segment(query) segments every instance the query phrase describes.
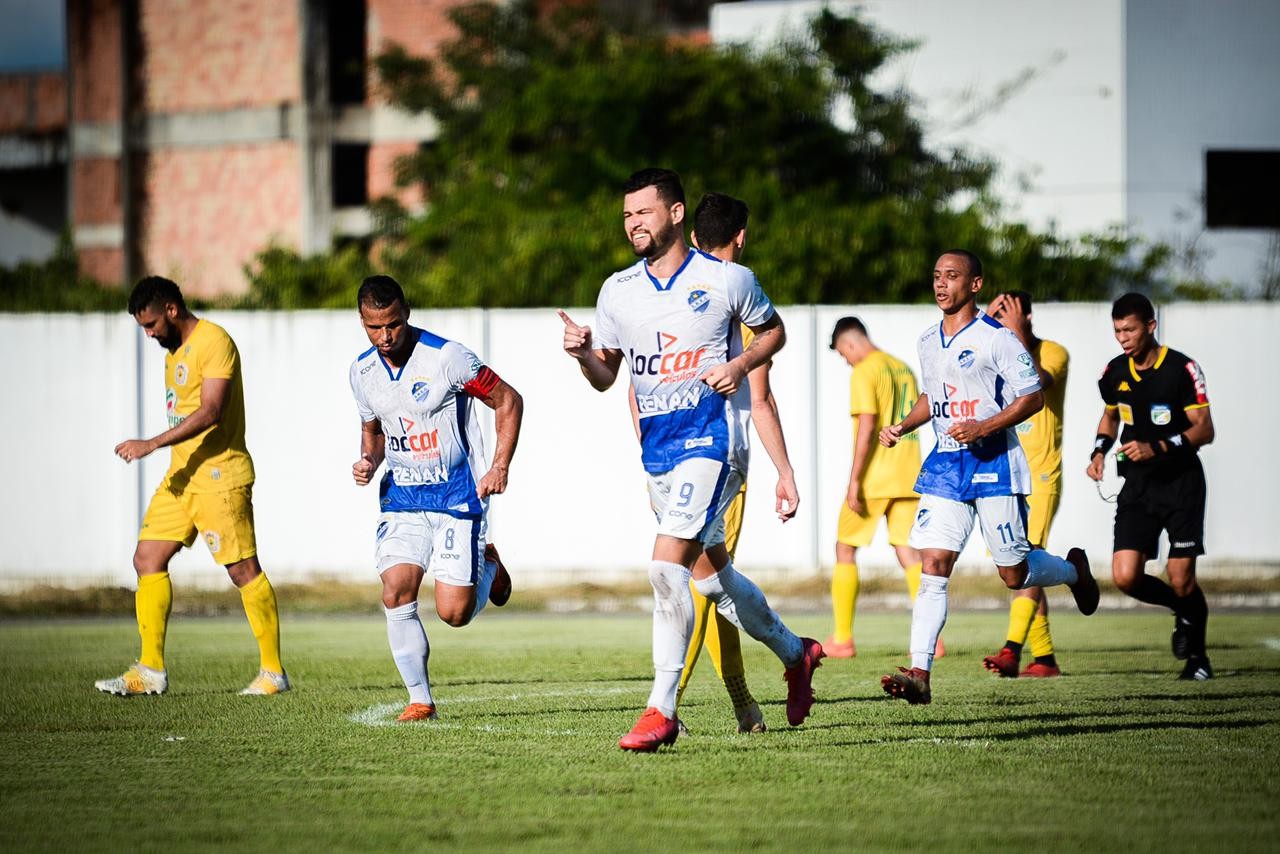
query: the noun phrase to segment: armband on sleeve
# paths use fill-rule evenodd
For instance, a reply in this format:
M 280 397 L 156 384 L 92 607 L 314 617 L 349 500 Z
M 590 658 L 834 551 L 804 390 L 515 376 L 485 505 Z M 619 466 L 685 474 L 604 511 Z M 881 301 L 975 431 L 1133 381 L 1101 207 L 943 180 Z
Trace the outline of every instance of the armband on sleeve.
M 1097 434 L 1092 452 L 1090 458 L 1092 461 L 1093 456 L 1101 454 L 1105 455 L 1115 442 L 1115 437 L 1104 434 Z

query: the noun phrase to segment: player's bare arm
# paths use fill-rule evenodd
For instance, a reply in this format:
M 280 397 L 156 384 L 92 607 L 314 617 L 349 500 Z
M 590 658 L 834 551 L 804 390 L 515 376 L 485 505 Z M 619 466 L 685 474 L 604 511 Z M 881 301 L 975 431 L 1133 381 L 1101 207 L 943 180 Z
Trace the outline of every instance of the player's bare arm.
M 1044 396 L 1042 391 L 1037 390 L 1028 394 L 1018 397 L 1002 410 L 991 417 L 980 421 L 969 421 L 953 423 L 946 434 L 962 444 L 969 444 L 1023 422 L 1044 407 Z
M 1183 450 L 1187 451 L 1211 443 L 1216 435 L 1208 406 L 1187 410 L 1186 414 L 1192 425 L 1178 437 L 1171 437 L 1151 443 L 1136 441 L 1126 442 L 1117 450 L 1133 462 L 1144 462 L 1166 454 L 1173 453 Z
M 766 362 L 749 373 L 749 381 L 752 401 L 751 416 L 757 433 L 779 475 L 775 491 L 775 510 L 783 523 L 794 517 L 798 509 L 799 497 L 781 425 L 777 403 L 772 391 L 769 378 L 770 364 Z
M 115 453 L 126 462 L 144 458 L 160 448 L 170 446 L 194 437 L 219 423 L 224 408 L 230 394 L 231 382 L 229 378 L 205 378 L 201 384 L 200 406 L 176 426 L 149 439 L 136 439 L 122 442 L 115 447 Z
M 703 381 L 716 392 L 725 395 L 734 393 L 748 374 L 759 366 L 767 364 L 786 342 L 785 327 L 777 311 L 758 327 L 749 327 L 755 336 L 752 342 L 742 353 L 725 363 L 712 368 L 702 377 Z
M 1091 479 L 1100 482 L 1104 476 L 1104 461 L 1106 452 L 1119 434 L 1120 418 L 1117 408 L 1106 407 L 1097 427 L 1097 439 L 1086 473 Z
M 364 486 L 370 483 L 374 474 L 385 458 L 385 436 L 382 429 L 380 420 L 374 420 L 361 423 L 361 457 L 353 464 L 352 471 L 354 481 L 357 485 Z
M 558 310 L 558 314 L 564 324 L 564 333 L 563 346 L 566 353 L 578 361 L 583 374 L 594 388 L 599 391 L 604 391 L 611 387 L 616 379 L 621 366 L 622 355 L 620 350 L 614 349 L 595 350 L 591 347 L 591 327 L 578 325 L 562 310 Z
M 507 487 L 509 467 L 517 444 L 523 416 L 523 398 L 517 391 L 500 378 L 490 393 L 480 399 L 495 412 L 496 445 L 491 467 L 477 485 L 477 496 L 482 499 L 490 495 L 503 493 Z
M 876 413 L 860 413 L 857 417 L 858 427 L 854 448 L 853 459 L 846 497 L 846 503 L 854 513 L 864 514 L 866 507 L 862 492 L 862 482 L 870 457 L 875 435 Z
M 903 436 L 912 432 L 929 421 L 931 416 L 929 402 L 927 394 L 922 393 L 906 417 L 897 424 L 887 426 L 880 431 L 879 439 L 882 446 L 889 448 L 894 447 Z

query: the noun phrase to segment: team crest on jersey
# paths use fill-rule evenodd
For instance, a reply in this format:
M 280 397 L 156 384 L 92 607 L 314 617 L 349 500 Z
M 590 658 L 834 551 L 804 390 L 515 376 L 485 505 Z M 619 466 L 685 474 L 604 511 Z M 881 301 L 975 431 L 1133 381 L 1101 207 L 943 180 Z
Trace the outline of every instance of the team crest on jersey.
M 174 380 L 176 385 L 182 386 L 186 384 L 188 377 L 188 368 L 186 364 L 179 362 L 174 369 Z
M 974 351 L 967 349 L 961 352 L 958 357 L 958 362 L 961 368 L 968 369 L 974 364 L 975 358 Z
M 695 288 L 689 291 L 688 299 L 688 303 L 693 312 L 698 313 L 702 313 L 706 311 L 710 304 L 710 298 L 706 291 L 700 288 Z
M 429 394 L 430 390 L 429 386 L 426 381 L 419 380 L 412 385 L 411 394 L 415 401 L 421 403 L 425 401 Z
M 1162 404 L 1156 404 L 1151 407 L 1150 416 L 1152 424 L 1156 426 L 1165 426 L 1171 423 L 1172 415 L 1170 407 Z

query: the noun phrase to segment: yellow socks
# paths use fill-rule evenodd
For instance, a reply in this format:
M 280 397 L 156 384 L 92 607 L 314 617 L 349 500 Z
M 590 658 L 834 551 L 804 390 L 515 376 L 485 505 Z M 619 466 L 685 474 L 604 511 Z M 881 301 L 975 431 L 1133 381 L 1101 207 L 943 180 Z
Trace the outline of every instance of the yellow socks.
M 261 573 L 255 578 L 240 589 L 242 601 L 250 626 L 259 646 L 261 659 L 261 669 L 280 674 L 285 673 L 280 658 L 279 618 L 275 593 L 265 573 Z
M 1054 651 L 1047 616 L 1037 613 L 1031 622 L 1028 639 L 1031 653 L 1035 659 L 1052 656 Z
M 683 670 L 681 674 L 676 700 L 678 705 L 689 682 L 704 644 L 704 640 L 708 629 L 709 613 L 712 607 L 712 603 L 698 592 L 691 577 L 689 584 L 694 604 L 694 624 Z
M 833 639 L 836 643 L 847 643 L 852 640 L 852 632 L 859 586 L 858 570 L 855 563 L 838 563 L 834 567 L 831 591 L 832 591 L 834 624 Z
M 1025 644 L 1032 621 L 1038 606 L 1035 600 L 1017 595 L 1012 601 L 1010 608 L 1010 621 L 1006 639 L 1020 645 Z
M 918 594 L 921 582 L 922 570 L 922 563 L 917 563 L 908 567 L 904 570 L 910 601 L 914 604 Z
M 138 587 L 135 597 L 135 611 L 141 638 L 141 651 L 139 663 L 154 670 L 164 671 L 164 646 L 168 620 L 171 612 L 172 598 L 172 587 L 168 572 L 138 576 Z

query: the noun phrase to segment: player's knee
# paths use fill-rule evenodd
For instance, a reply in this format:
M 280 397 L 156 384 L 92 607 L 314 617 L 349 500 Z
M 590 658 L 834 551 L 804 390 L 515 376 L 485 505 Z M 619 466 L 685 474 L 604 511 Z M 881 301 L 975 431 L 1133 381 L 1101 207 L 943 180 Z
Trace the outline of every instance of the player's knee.
M 1196 581 L 1194 576 L 1188 577 L 1175 577 L 1171 576 L 1169 580 L 1170 586 L 1178 597 L 1185 597 L 1191 595 L 1196 590 Z
M 416 593 L 408 589 L 397 587 L 384 585 L 382 596 L 382 602 L 385 608 L 391 609 L 403 606 L 415 601 L 416 597 Z
M 1130 594 L 1134 592 L 1138 585 L 1138 575 L 1127 570 L 1118 568 L 1113 568 L 1112 578 L 1115 585 L 1122 593 Z
M 1005 583 L 1007 588 L 1011 590 L 1020 590 L 1025 584 L 1027 575 L 1026 563 L 1015 566 L 998 566 L 997 569 L 1001 580 Z
M 440 619 L 448 625 L 452 627 L 459 628 L 465 626 L 471 621 L 472 609 L 466 609 L 437 605 L 437 613 Z

